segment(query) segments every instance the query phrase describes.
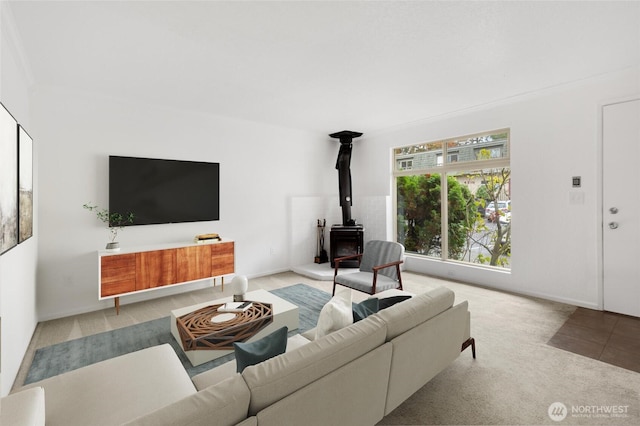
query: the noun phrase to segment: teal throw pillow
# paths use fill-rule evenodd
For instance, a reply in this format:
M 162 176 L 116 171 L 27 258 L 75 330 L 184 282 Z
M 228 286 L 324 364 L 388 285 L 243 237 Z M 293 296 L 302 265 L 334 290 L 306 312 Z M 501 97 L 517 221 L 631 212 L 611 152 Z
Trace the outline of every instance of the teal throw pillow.
M 253 342 L 243 343 L 234 343 L 235 356 L 237 367 L 237 372 L 241 373 L 247 366 L 254 365 L 283 353 L 286 351 L 288 328 L 285 326 L 262 338 Z
M 354 323 L 361 320 L 366 318 L 368 316 L 378 312 L 379 308 L 379 299 L 375 298 L 371 298 L 357 304 L 354 304 L 352 308 L 353 318 Z
M 411 298 L 411 296 L 406 295 L 402 295 L 400 296 L 394 296 L 386 298 L 379 299 L 379 310 L 382 310 L 394 305 L 395 304 Z

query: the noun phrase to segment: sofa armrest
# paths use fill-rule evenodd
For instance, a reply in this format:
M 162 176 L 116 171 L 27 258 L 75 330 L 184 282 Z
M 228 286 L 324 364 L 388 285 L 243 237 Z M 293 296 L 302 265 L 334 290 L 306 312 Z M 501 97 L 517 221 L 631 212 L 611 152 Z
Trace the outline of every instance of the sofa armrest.
M 48 426 L 59 425 L 70 426 L 74 425 L 85 426 L 94 423 L 96 418 L 101 419 L 101 424 L 121 424 L 132 419 L 158 409 L 196 392 L 196 389 L 171 345 L 163 344 L 106 360 L 28 385 L 29 388 L 40 386 L 46 391 L 46 422 Z
M 30 426 L 45 425 L 45 393 L 43 387 L 36 387 L 9 395 L 1 400 L 0 424 L 5 425 L 19 425 Z

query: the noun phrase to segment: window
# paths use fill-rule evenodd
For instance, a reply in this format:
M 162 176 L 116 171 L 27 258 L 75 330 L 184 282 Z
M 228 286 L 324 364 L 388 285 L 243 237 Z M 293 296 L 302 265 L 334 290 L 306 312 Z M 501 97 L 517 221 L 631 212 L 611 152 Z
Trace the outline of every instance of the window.
M 509 129 L 398 148 L 394 149 L 395 181 L 396 226 L 397 241 L 403 244 L 407 252 L 436 258 L 505 268 L 509 268 L 511 252 L 511 188 L 509 150 Z M 410 170 L 403 166 L 403 159 L 411 154 L 412 166 Z
M 402 170 L 405 170 L 412 169 L 412 160 L 400 160 L 399 164 L 399 168 Z

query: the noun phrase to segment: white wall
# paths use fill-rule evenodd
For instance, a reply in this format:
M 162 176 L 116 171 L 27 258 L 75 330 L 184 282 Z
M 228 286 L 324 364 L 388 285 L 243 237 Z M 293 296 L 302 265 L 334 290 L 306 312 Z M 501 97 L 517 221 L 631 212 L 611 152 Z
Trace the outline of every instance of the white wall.
M 0 100 L 3 104 L 34 139 L 34 236 L 0 256 L 0 315 L 2 319 L 0 365 L 1 376 L 0 385 L 0 397 L 8 394 L 12 386 L 37 323 L 37 316 L 35 303 L 36 291 L 36 272 L 38 236 L 39 230 L 37 213 L 38 199 L 37 171 L 38 157 L 38 143 L 37 136 L 32 130 L 29 103 L 29 75 L 22 62 L 20 42 L 13 30 L 11 18 L 4 4 L 0 4 Z
M 112 306 L 112 301 L 97 301 L 97 251 L 107 243 L 106 228 L 91 214 L 81 206 L 90 201 L 108 207 L 108 155 L 117 155 L 219 162 L 221 169 L 221 204 L 220 221 L 178 224 L 137 226 L 124 229 L 118 236 L 121 246 L 130 246 L 191 241 L 196 234 L 214 232 L 236 241 L 236 272 L 252 276 L 272 273 L 289 269 L 290 243 L 290 201 L 292 196 L 324 194 L 331 186 L 335 148 L 328 136 L 182 111 L 139 104 L 56 88 L 39 88 L 34 96 L 33 107 L 41 159 L 40 167 L 40 228 L 37 305 L 40 320 L 49 319 Z M 126 297 L 121 300 L 122 304 L 205 285 L 200 283 L 177 289 L 165 289 L 146 294 Z
M 636 68 L 626 71 L 568 85 L 490 105 L 365 136 L 362 142 L 363 155 L 353 155 L 352 166 L 355 175 L 362 176 L 355 184 L 354 193 L 390 195 L 391 168 L 390 155 L 391 148 L 425 141 L 430 141 L 507 127 L 511 129 L 512 206 L 513 216 L 511 273 L 506 273 L 448 262 L 434 261 L 416 257 L 407 259 L 406 268 L 411 270 L 594 308 L 601 307 L 601 257 L 600 152 L 599 109 L 603 102 L 640 93 L 640 71 Z M 569 197 L 574 190 L 584 192 L 584 204 L 570 204 Z M 571 189 L 571 176 L 582 176 L 582 190 Z

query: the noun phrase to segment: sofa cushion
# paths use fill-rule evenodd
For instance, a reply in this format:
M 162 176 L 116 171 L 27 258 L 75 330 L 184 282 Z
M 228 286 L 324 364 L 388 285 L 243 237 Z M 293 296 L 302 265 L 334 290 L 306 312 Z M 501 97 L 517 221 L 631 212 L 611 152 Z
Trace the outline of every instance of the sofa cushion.
M 250 393 L 244 381 L 240 375 L 236 375 L 196 393 L 125 424 L 129 426 L 164 426 L 187 425 L 191 426 L 220 425 L 234 425 L 242 421 L 246 418 L 249 403 Z
M 335 282 L 342 285 L 367 293 L 371 293 L 372 289 L 373 273 L 369 272 L 356 272 L 354 273 L 350 273 L 338 275 L 335 278 Z M 383 270 L 377 275 L 376 286 L 376 291 L 385 291 L 389 289 L 393 289 L 399 287 L 399 282 L 395 279 L 389 277 L 382 274 Z M 391 270 L 396 270 L 393 268 L 385 268 Z
M 233 344 L 234 348 L 237 372 L 241 373 L 247 366 L 259 363 L 285 352 L 287 344 L 287 339 L 288 327 L 284 326 L 258 340 L 251 342 L 236 342 Z
M 201 373 L 193 377 L 192 380 L 198 390 L 201 390 L 224 380 L 237 374 L 236 362 L 235 359 Z M 288 337 L 286 351 L 290 351 L 309 343 L 311 341 L 299 334 Z
M 323 307 L 320 312 L 316 327 L 316 339 L 324 336 L 351 324 L 353 321 L 351 297 L 351 289 L 340 288 L 336 291 L 336 295 L 331 298 Z
M 319 378 L 308 385 L 257 412 L 258 426 L 276 426 L 323 425 L 333 426 L 374 425 L 383 419 L 388 385 L 390 365 L 392 354 L 392 343 L 386 343 L 361 356 L 349 363 Z
M 249 415 L 254 415 L 263 408 L 283 398 L 372 350 L 384 343 L 386 332 L 386 325 L 375 315 L 341 329 L 307 344 L 297 349 L 278 356 L 256 365 L 247 367 L 242 374 L 251 392 L 251 398 Z
M 9 395 L 1 400 L 0 421 L 0 425 L 42 426 L 45 426 L 45 393 L 43 387 L 36 387 Z
M 380 317 L 387 325 L 387 341 L 389 341 L 397 336 L 437 315 L 452 306 L 455 298 L 454 292 L 445 287 L 439 287 L 422 294 L 417 295 L 407 300 L 380 311 L 374 315 Z
M 94 364 L 75 370 L 29 385 L 29 387 L 43 386 L 46 396 L 46 421 L 48 426 L 61 425 L 67 426 L 96 424 L 96 419 L 103 425 L 120 424 L 163 407 L 196 392 L 195 388 L 178 357 L 169 343 L 141 350 Z M 71 403 L 73 410 L 69 409 Z

